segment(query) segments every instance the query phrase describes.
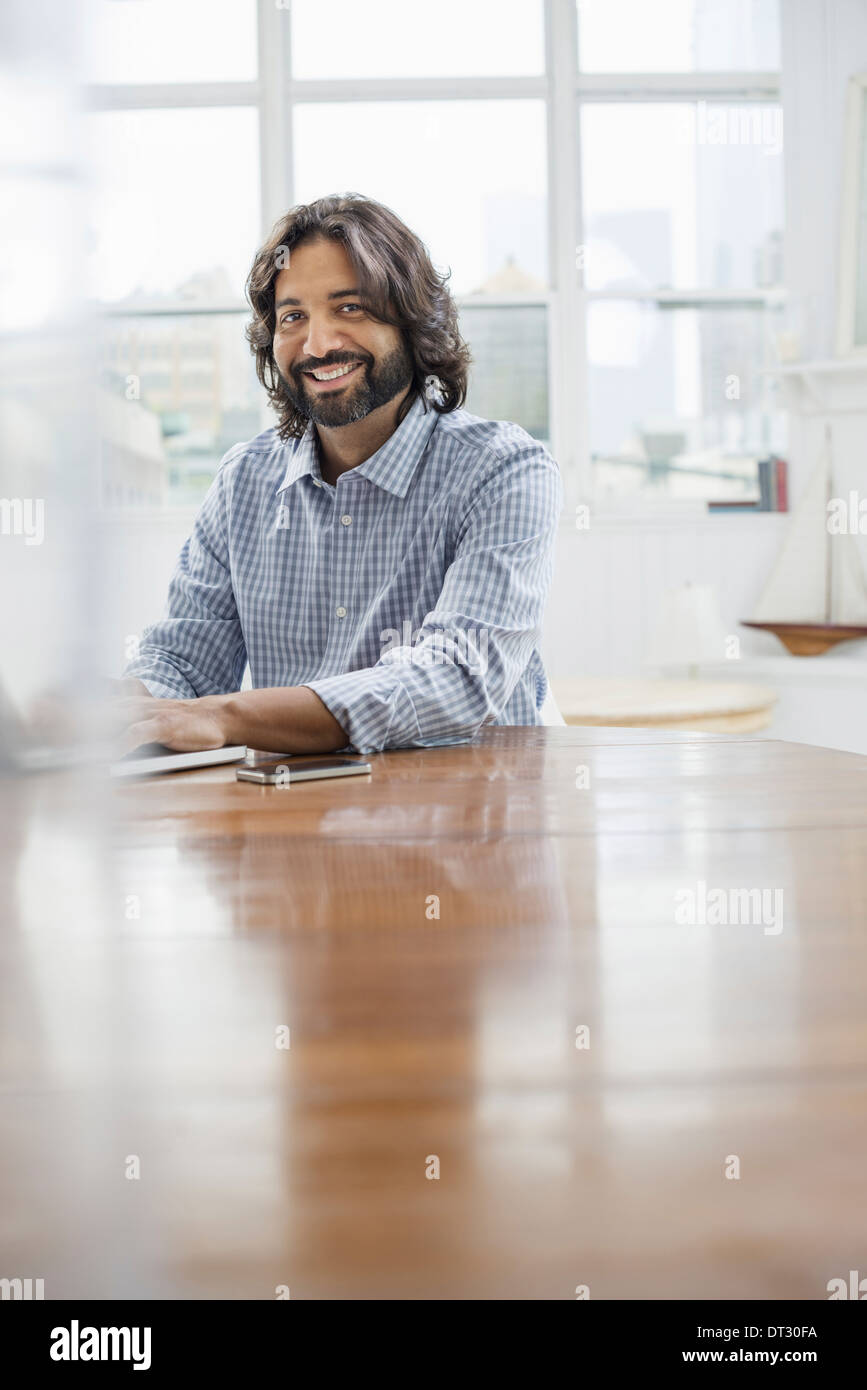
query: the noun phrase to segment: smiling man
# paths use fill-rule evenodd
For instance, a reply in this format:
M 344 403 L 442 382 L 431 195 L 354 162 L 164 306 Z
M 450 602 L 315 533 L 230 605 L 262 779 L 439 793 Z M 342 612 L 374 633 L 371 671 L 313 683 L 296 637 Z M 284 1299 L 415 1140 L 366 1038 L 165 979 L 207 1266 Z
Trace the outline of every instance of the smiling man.
M 176 564 L 164 618 L 148 629 L 125 675 L 126 747 L 153 741 L 184 751 L 241 743 L 278 752 L 373 751 L 466 742 L 485 724 L 538 725 L 547 685 L 538 645 L 563 497 L 558 466 L 542 446 L 516 424 L 483 420 L 464 411 L 469 353 L 459 334 L 455 303 L 418 237 L 382 204 L 351 193 L 297 207 L 280 220 L 255 258 L 246 289 L 253 313 L 247 337 L 279 424 L 227 453 Z M 254 689 L 239 690 L 248 663 Z

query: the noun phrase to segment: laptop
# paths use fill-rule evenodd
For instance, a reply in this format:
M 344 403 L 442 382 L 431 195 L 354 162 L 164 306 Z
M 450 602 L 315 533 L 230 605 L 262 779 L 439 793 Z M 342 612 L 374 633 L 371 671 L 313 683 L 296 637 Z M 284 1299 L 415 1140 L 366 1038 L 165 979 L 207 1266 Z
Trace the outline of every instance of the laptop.
M 92 760 L 92 751 L 77 743 L 51 745 L 32 736 L 0 677 L 0 768 L 19 773 L 50 771 L 83 765 Z
M 31 737 L 0 677 L 0 767 L 21 773 L 49 772 L 107 761 L 110 755 L 108 747 L 83 741 L 75 743 L 54 744 Z M 233 746 L 196 752 L 177 752 L 159 744 L 147 744 L 135 749 L 109 765 L 111 777 L 131 777 L 172 772 L 193 768 L 235 763 L 244 760 L 247 752 L 246 746 Z
M 115 778 L 134 777 L 173 772 L 196 768 L 236 763 L 245 759 L 247 752 L 246 746 L 229 746 L 215 749 L 192 752 L 177 752 L 157 743 L 150 743 L 132 750 L 110 766 L 110 775 Z

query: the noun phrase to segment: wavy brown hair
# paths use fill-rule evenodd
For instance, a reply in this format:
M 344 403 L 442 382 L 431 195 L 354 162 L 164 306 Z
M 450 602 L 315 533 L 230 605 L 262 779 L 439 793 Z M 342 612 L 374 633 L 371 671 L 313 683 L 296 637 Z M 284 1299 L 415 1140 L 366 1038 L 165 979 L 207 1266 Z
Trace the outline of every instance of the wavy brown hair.
M 419 395 L 442 414 L 464 405 L 471 355 L 459 332 L 456 304 L 447 286 L 448 273 L 438 274 L 423 243 L 388 207 L 356 193 L 325 196 L 308 205 L 298 205 L 280 218 L 256 255 L 245 288 L 253 314 L 245 333 L 256 360 L 256 372 L 278 416 L 278 433 L 283 440 L 303 435 L 308 423 L 285 394 L 273 354 L 275 326 L 275 282 L 280 270 L 289 264 L 290 252 L 304 241 L 320 236 L 342 242 L 357 274 L 361 299 L 371 317 L 400 329 L 412 361 L 413 381 L 398 416 L 398 425 Z M 439 392 L 425 398 L 425 387 L 433 377 Z

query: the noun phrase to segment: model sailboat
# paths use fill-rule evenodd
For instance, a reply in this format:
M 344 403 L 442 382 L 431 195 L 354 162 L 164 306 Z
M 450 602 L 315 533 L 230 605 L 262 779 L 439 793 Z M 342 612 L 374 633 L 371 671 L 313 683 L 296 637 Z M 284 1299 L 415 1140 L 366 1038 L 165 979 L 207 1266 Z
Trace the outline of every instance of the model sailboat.
M 794 656 L 817 656 L 842 641 L 867 637 L 867 586 L 855 536 L 849 532 L 833 534 L 829 528 L 829 503 L 834 495 L 830 429 L 826 430 L 824 453 L 791 522 L 784 544 L 751 620 L 741 625 L 773 632 Z

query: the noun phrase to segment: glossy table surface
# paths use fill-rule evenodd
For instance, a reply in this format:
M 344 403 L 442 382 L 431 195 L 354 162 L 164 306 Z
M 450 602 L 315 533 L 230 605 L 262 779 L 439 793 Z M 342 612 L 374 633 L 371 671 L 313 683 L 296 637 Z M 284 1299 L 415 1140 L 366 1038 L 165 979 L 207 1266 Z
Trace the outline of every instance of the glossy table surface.
M 295 1298 L 574 1298 L 580 1285 L 594 1298 L 827 1298 L 827 1281 L 867 1266 L 867 758 L 792 744 L 712 735 L 575 728 L 487 729 L 472 746 L 371 754 L 371 776 L 270 788 L 237 783 L 229 767 L 116 786 L 69 773 L 2 783 L 0 860 L 6 889 L 0 944 L 0 1277 L 44 1277 L 46 1297 L 274 1298 L 284 1285 Z M 732 923 L 732 903 L 750 901 L 752 917 Z

